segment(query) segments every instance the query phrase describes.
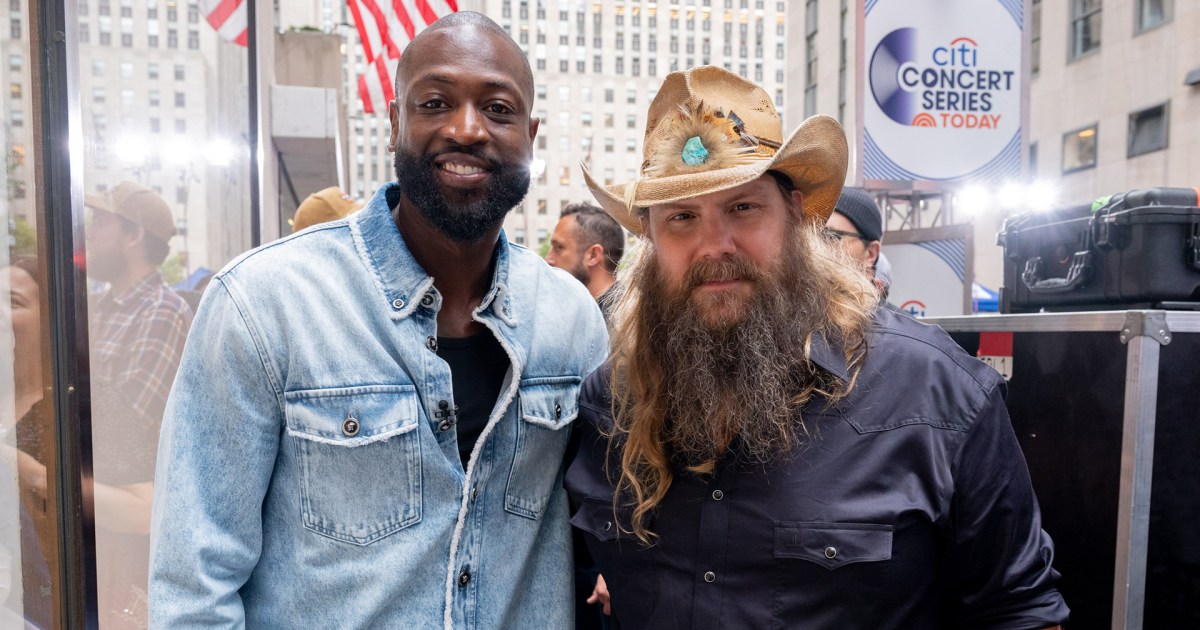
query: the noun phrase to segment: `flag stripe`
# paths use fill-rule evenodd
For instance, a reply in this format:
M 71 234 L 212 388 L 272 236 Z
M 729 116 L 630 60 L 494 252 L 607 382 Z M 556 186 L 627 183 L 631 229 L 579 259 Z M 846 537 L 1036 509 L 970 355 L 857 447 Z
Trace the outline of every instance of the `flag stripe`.
M 207 20 L 214 28 L 219 30 L 226 21 L 242 3 L 244 0 L 221 0 L 218 5 L 211 10 L 206 17 Z
M 415 27 L 412 21 L 407 8 L 403 4 L 402 0 L 392 0 L 392 5 L 396 16 L 402 24 L 409 41 L 415 37 L 416 32 Z
M 374 60 L 374 54 L 370 39 L 365 28 L 360 8 L 358 4 L 357 0 L 348 0 L 349 8 L 353 17 L 358 34 L 364 50 L 364 55 L 367 60 Z
M 422 30 L 441 17 L 458 10 L 457 0 L 346 0 L 360 40 L 366 64 L 371 66 L 357 76 L 357 89 L 364 113 L 386 113 L 388 103 L 395 98 L 392 81 L 399 59 L 408 43 Z M 214 2 L 228 0 L 208 0 Z
M 430 6 L 427 0 L 416 0 L 416 5 L 418 10 L 421 14 L 426 24 L 431 24 L 437 20 L 438 16 Z
M 363 105 L 363 109 L 365 113 L 374 113 L 372 101 L 367 85 L 366 75 L 361 73 L 358 77 L 358 90 L 361 101 Z
M 381 56 L 386 53 L 389 56 L 397 56 L 399 53 L 389 34 L 387 26 L 387 21 L 382 11 L 374 0 L 362 0 L 364 5 L 373 17 L 381 40 L 382 50 L 378 51 L 376 56 Z

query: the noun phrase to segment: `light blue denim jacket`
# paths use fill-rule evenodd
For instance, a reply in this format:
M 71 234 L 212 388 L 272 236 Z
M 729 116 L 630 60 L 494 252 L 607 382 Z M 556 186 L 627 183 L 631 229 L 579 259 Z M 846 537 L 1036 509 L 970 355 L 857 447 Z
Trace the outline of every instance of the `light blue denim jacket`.
M 495 334 L 510 358 L 510 368 L 495 408 L 464 472 L 454 431 L 441 409 L 454 407 L 450 368 L 436 353 L 436 317 L 442 298 L 406 246 L 389 213 L 401 193 L 394 182 L 381 189 L 362 212 L 266 245 L 237 259 L 215 277 L 200 306 L 168 404 L 160 444 L 153 516 L 150 609 L 154 627 L 473 628 L 566 628 L 572 624 L 572 564 L 562 462 L 582 380 L 606 355 L 607 333 L 596 303 L 578 281 L 501 236 L 492 285 L 473 317 Z

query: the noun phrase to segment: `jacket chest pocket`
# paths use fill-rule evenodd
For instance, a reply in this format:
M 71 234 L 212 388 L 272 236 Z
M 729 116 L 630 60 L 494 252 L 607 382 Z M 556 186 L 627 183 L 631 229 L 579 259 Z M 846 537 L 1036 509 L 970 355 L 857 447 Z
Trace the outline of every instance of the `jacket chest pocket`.
M 505 507 L 508 512 L 535 520 L 540 518 L 555 491 L 562 489 L 560 476 L 571 424 L 578 414 L 578 397 L 581 379 L 576 376 L 529 378 L 520 383 L 517 434 L 513 463 L 506 490 Z
M 288 432 L 296 449 L 299 468 L 301 509 L 303 524 L 309 530 L 336 540 L 359 545 L 367 545 L 420 521 L 422 513 L 418 399 L 414 387 L 405 385 L 381 385 L 288 392 L 285 397 Z

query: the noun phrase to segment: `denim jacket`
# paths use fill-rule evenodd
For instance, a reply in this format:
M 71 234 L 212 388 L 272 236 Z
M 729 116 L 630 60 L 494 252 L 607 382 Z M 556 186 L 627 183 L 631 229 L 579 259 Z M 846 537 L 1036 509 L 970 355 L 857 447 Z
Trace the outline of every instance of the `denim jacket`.
M 511 363 L 497 403 L 464 471 L 448 409 L 454 408 L 449 366 L 436 354 L 436 318 L 442 298 L 406 246 L 389 213 L 401 194 L 394 182 L 381 189 L 362 212 L 302 232 L 242 255 L 215 277 L 198 311 L 170 397 L 161 436 L 153 518 L 150 605 L 154 627 L 332 627 L 483 628 L 568 627 L 572 618 L 572 581 L 567 500 L 562 487 L 563 457 L 582 379 L 604 359 L 608 340 L 600 311 L 581 283 L 500 236 L 492 285 L 473 317 L 496 335 Z

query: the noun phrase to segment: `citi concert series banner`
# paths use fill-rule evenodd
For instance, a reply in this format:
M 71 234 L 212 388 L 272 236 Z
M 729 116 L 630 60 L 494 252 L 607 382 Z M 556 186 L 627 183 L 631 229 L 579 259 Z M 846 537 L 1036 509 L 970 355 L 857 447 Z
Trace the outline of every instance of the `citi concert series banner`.
M 865 180 L 944 182 L 967 180 L 994 183 L 1015 179 L 1022 174 L 1022 117 L 1024 104 L 1023 51 L 1024 0 L 864 0 L 861 97 L 863 101 L 862 175 Z

